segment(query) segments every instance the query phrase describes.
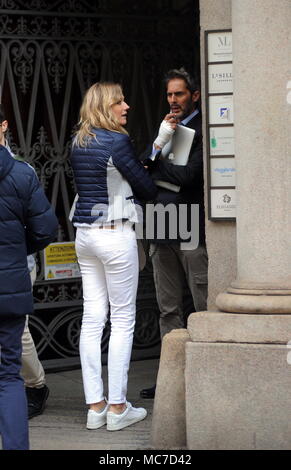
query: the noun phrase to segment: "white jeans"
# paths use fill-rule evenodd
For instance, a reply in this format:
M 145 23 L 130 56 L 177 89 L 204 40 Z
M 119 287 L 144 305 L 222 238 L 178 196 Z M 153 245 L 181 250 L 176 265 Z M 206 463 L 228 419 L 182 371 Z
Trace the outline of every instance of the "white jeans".
M 76 235 L 76 251 L 82 275 L 84 305 L 83 310 L 83 317 L 80 338 L 80 356 L 86 404 L 98 403 L 104 399 L 101 358 L 101 341 L 108 314 L 108 308 L 110 304 L 111 331 L 109 343 L 108 362 L 108 386 L 109 390 L 108 399 L 109 403 L 116 404 L 124 403 L 126 399 L 128 372 L 131 354 L 135 320 L 137 287 L 138 281 L 138 259 L 136 237 L 132 227 L 120 224 L 114 229 L 101 229 L 97 226 L 87 227 L 78 227 Z

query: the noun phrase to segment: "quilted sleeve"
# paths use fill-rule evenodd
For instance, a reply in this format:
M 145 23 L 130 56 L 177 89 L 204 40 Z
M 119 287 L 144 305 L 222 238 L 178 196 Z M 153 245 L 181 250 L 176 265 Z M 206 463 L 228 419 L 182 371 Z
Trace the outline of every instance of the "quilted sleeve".
M 54 212 L 46 196 L 34 171 L 31 169 L 30 195 L 26 211 L 25 222 L 26 232 L 27 254 L 30 254 L 39 251 L 43 249 L 56 238 L 58 226 L 58 221 Z
M 154 199 L 157 192 L 157 188 L 151 177 L 140 161 L 135 156 L 132 145 L 128 136 L 120 133 L 114 141 L 112 149 L 112 160 L 115 166 L 129 183 L 130 184 L 135 195 L 140 199 L 148 201 Z

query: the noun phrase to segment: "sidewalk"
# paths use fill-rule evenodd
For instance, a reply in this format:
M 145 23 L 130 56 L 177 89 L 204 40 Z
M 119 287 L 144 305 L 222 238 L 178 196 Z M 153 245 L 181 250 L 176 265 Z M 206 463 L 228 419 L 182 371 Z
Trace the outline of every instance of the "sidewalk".
M 148 414 L 147 419 L 120 431 L 108 432 L 105 427 L 92 431 L 86 430 L 86 420 L 87 408 L 84 401 L 81 370 L 77 370 L 47 374 L 46 378 L 50 393 L 44 413 L 40 416 L 36 417 L 29 421 L 30 427 L 30 450 L 123 450 L 150 449 L 150 434 L 153 405 L 153 400 L 144 400 L 139 397 L 139 391 L 143 388 L 152 386 L 155 382 L 158 368 L 158 359 L 148 360 L 131 362 L 129 374 L 128 391 L 127 399 L 135 406 L 141 406 L 147 408 Z M 103 367 L 104 389 L 107 390 L 107 368 Z

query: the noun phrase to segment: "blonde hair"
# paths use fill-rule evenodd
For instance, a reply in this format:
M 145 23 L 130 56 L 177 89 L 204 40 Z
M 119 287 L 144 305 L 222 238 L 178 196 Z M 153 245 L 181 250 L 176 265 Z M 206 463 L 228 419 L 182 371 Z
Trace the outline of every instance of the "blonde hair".
M 80 118 L 78 124 L 79 128 L 76 133 L 75 144 L 82 147 L 86 146 L 90 137 L 94 137 L 95 135 L 92 130 L 94 128 L 100 128 L 127 134 L 127 132 L 118 121 L 111 109 L 112 105 L 113 105 L 124 99 L 122 89 L 120 85 L 116 83 L 106 82 L 97 82 L 88 89 L 84 97 L 82 105 L 80 109 Z

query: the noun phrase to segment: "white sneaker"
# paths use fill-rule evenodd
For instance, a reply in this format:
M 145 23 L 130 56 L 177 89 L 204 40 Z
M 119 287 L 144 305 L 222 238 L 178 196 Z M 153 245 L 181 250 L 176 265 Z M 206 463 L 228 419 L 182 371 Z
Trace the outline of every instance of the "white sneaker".
M 126 402 L 126 409 L 121 414 L 117 414 L 112 412 L 107 412 L 107 431 L 115 431 L 120 430 L 124 428 L 142 420 L 147 416 L 147 411 L 143 408 L 135 408 L 128 402 Z
M 87 429 L 92 430 L 97 429 L 101 427 L 106 424 L 106 417 L 108 409 L 109 404 L 106 404 L 105 408 L 100 412 L 95 411 L 91 409 L 88 410 L 87 419 L 87 426 L 86 424 Z

